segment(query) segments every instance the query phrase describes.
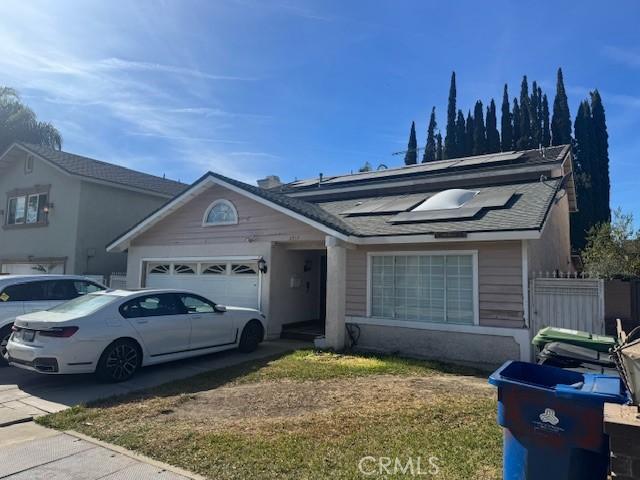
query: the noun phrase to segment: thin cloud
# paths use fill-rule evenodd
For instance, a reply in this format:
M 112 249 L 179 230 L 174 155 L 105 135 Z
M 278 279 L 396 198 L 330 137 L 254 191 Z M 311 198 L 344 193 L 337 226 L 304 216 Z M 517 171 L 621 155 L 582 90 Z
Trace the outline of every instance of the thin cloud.
M 611 60 L 631 68 L 640 68 L 640 50 L 629 50 L 614 46 L 606 46 L 601 49 L 604 56 Z
M 112 57 L 95 62 L 95 68 L 99 70 L 141 71 L 144 72 L 157 72 L 198 78 L 211 80 L 248 81 L 256 80 L 255 78 L 227 75 L 221 75 L 204 72 L 199 70 L 180 66 L 138 61 L 133 61 Z

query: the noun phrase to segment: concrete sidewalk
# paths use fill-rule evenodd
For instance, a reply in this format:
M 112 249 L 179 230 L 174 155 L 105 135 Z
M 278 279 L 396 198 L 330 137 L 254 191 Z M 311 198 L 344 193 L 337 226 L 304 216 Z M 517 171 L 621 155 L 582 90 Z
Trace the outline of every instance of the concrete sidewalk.
M 44 375 L 12 367 L 0 368 L 0 436 L 5 426 L 29 421 L 36 417 L 63 410 L 73 406 L 100 399 L 144 389 L 214 370 L 228 367 L 249 361 L 280 355 L 293 350 L 310 346 L 310 344 L 293 340 L 275 340 L 262 343 L 256 351 L 246 354 L 234 350 L 143 368 L 129 381 L 116 384 L 100 384 L 93 375 Z
M 150 459 L 122 448 L 109 445 L 72 432 L 60 433 L 37 425 L 31 422 L 3 428 L 0 443 L 0 479 L 23 480 L 120 480 L 131 479 L 186 480 L 190 479 L 199 480 L 204 478 L 185 471 Z

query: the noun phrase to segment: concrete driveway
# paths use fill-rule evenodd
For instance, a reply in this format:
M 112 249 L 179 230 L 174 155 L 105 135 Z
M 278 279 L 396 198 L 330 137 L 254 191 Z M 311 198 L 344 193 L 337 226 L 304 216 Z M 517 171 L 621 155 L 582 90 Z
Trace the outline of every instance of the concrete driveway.
M 279 355 L 300 348 L 309 347 L 308 343 L 292 340 L 277 340 L 262 343 L 256 351 L 249 354 L 245 354 L 232 350 L 195 358 L 144 368 L 131 380 L 117 384 L 101 384 L 91 375 L 44 375 L 12 367 L 0 368 L 0 427 L 28 421 L 38 416 L 63 410 L 76 405 L 99 399 L 143 389 L 217 369 L 224 368 L 248 361 Z

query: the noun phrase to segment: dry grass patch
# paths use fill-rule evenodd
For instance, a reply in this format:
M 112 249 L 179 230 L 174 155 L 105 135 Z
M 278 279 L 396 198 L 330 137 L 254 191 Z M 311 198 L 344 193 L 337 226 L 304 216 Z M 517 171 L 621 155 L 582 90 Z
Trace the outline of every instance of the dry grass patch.
M 195 377 L 188 382 L 177 382 L 137 395 L 131 395 L 45 417 L 42 423 L 62 429 L 72 428 L 216 479 L 310 478 L 366 478 L 357 469 L 358 460 L 365 456 L 412 458 L 437 456 L 440 473 L 432 478 L 461 479 L 500 479 L 501 437 L 495 422 L 495 394 L 484 378 L 444 372 L 452 371 L 433 364 L 388 357 L 319 354 L 311 351 L 300 351 L 274 360 Z

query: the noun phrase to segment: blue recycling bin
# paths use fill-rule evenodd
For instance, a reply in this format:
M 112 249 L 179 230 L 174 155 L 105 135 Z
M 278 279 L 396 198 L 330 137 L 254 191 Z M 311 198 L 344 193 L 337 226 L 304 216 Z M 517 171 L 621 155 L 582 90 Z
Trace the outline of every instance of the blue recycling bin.
M 498 388 L 498 422 L 504 429 L 503 480 L 606 480 L 608 464 L 608 438 L 603 431 L 603 404 L 607 402 L 623 404 L 629 399 L 619 377 L 596 374 L 583 374 L 554 367 L 523 362 L 508 361 L 491 375 L 488 382 Z

